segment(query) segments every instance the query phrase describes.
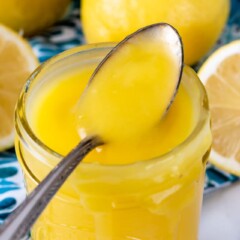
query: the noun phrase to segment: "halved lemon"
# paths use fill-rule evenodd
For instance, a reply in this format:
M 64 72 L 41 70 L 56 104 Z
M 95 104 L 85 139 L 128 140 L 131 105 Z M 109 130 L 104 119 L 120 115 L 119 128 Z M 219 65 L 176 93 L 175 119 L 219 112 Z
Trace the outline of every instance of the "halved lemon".
M 231 173 L 240 176 L 240 40 L 237 40 L 220 48 L 211 55 L 202 66 L 199 71 L 198 74 L 205 86 L 208 94 L 212 120 L 213 144 L 210 156 L 210 161 L 218 167 Z
M 22 88 L 27 78 L 30 74 L 39 64 L 37 59 L 33 52 L 31 47 L 26 40 L 13 31 L 2 25 L 0 25 L 0 150 L 3 150 L 12 147 L 14 142 L 14 110 L 17 99 Z

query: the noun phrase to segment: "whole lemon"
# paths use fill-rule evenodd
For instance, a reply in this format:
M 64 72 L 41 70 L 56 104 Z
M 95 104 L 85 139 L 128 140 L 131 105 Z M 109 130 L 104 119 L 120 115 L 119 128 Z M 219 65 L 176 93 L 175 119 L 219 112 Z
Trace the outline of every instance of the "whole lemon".
M 30 35 L 51 25 L 55 22 L 61 17 L 62 17 L 66 10 L 71 0 L 0 0 L 0 23 L 8 26 L 17 31 L 22 30 L 25 35 Z
M 216 41 L 221 33 L 226 22 L 229 12 L 230 4 L 230 0 L 143 0 L 82 0 L 82 5 L 81 12 L 83 28 L 87 42 L 100 42 L 119 41 L 129 34 L 144 26 L 158 22 L 166 22 L 174 26 L 179 32 L 183 40 L 185 57 L 186 64 L 194 64 L 205 54 L 209 51 Z

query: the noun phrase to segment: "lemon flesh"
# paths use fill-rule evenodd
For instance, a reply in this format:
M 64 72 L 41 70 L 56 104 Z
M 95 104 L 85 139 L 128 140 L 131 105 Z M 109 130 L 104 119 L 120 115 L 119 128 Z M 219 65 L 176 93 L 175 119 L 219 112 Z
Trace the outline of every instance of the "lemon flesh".
M 229 172 L 240 176 L 240 41 L 236 41 L 221 48 L 212 55 L 206 62 L 199 71 L 199 76 L 205 85 L 208 93 L 212 120 L 213 144 L 212 151 L 210 157 L 210 161 L 219 167 Z
M 14 110 L 17 99 L 23 85 L 32 71 L 37 67 L 38 61 L 35 56 L 31 48 L 27 42 L 21 37 L 17 34 L 11 30 L 1 25 L 0 26 L 0 50 L 1 48 L 0 57 L 0 115 L 1 119 L 0 130 L 0 150 L 2 150 L 13 146 L 14 140 Z

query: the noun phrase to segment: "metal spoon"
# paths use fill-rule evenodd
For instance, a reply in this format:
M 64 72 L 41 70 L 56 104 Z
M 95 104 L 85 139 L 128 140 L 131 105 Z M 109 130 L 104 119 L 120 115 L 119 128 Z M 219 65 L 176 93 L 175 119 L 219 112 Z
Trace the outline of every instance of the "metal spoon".
M 27 197 L 23 203 L 11 214 L 0 228 L 0 240 L 18 240 L 22 238 L 27 234 L 31 227 L 52 198 L 68 177 L 88 153 L 96 147 L 104 144 L 103 138 L 96 135 L 85 139 L 82 141 L 65 157 L 61 161 L 49 174 Z M 166 37 L 173 48 L 177 48 L 176 53 L 178 54 L 179 66 L 179 75 L 176 81 L 176 89 L 173 93 L 172 99 L 166 107 L 166 112 L 169 108 L 175 95 L 181 79 L 183 64 L 183 53 L 181 40 L 175 29 L 169 25 L 164 23 L 158 23 L 141 29 L 129 36 L 121 42 L 105 57 L 96 70 L 90 80 L 90 83 L 104 64 L 111 56 L 117 52 L 118 48 L 122 48 L 126 42 L 130 40 L 138 34 L 155 27 L 166 32 L 158 36 L 162 37 Z
M 45 208 L 51 199 L 62 185 L 68 177 L 87 154 L 93 149 L 98 146 L 104 143 L 97 137 L 93 137 L 84 140 L 64 158 L 61 161 L 49 174 L 27 197 L 23 203 L 7 218 L 3 225 L 0 226 L 0 240 L 18 240 L 25 236 L 28 232 L 35 221 L 39 216 Z

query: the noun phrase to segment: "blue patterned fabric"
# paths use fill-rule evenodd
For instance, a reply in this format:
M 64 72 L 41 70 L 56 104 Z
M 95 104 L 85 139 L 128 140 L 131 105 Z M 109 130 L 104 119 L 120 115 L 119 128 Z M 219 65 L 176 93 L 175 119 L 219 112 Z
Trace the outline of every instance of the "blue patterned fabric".
M 16 159 L 16 156 L 13 150 L 9 151 L 0 153 L 0 225 L 8 215 L 23 201 L 26 195 L 22 173 Z
M 74 8 L 66 19 L 63 20 L 54 25 L 52 28 L 47 31 L 41 33 L 41 35 L 35 36 L 29 39 L 29 41 L 33 48 L 35 53 L 38 57 L 41 63 L 55 55 L 63 51 L 71 48 L 77 46 L 84 44 L 84 40 L 82 31 L 81 26 L 79 20 L 79 8 Z
M 80 45 L 84 43 L 84 39 L 79 18 L 79 10 L 76 2 L 73 9 L 67 17 L 46 31 L 29 39 L 35 53 L 42 63 L 51 57 L 69 48 Z M 0 153 L 0 223 L 22 202 L 26 195 L 23 178 L 18 162 L 17 162 L 14 150 L 4 152 Z M 217 44 L 213 49 L 214 50 L 220 46 L 229 42 L 235 39 L 240 39 L 240 0 L 232 0 L 232 4 L 231 15 L 223 33 Z M 205 193 L 215 190 L 221 187 L 226 186 L 238 180 L 237 177 L 220 170 L 210 164 L 207 166 L 205 186 Z M 198 69 L 204 59 L 193 68 Z

